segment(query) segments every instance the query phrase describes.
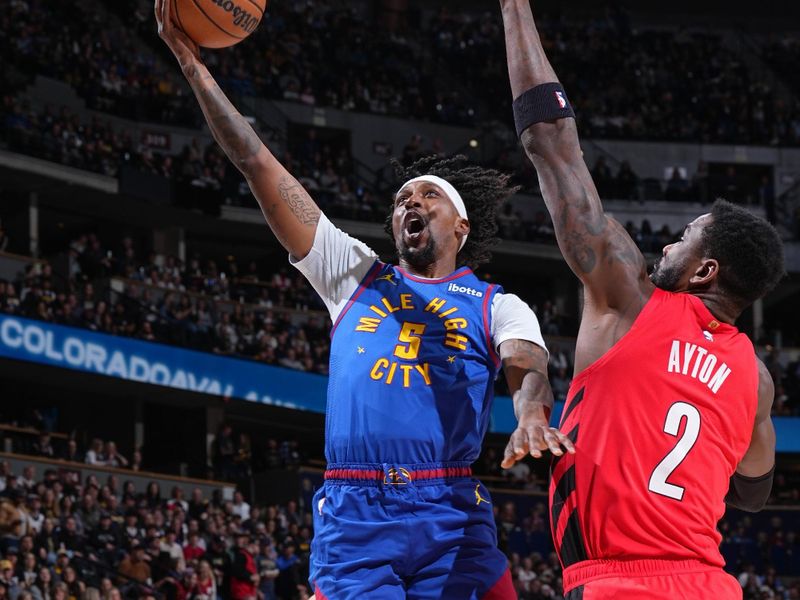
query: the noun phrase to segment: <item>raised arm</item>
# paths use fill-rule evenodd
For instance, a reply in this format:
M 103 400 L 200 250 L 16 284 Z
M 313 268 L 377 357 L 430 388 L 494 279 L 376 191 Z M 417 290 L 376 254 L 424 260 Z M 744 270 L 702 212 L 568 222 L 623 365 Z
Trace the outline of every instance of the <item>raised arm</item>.
M 266 147 L 252 128 L 226 97 L 201 60 L 198 47 L 172 21 L 174 0 L 155 0 L 155 12 L 159 34 L 176 57 L 199 103 L 214 138 L 232 162 L 245 177 L 270 227 L 282 245 L 297 259 L 304 258 L 311 250 L 321 212 L 307 192 L 279 162 Z
M 750 445 L 730 481 L 726 503 L 734 507 L 753 512 L 761 510 L 769 497 L 772 488 L 775 460 L 776 436 L 771 417 L 771 411 L 774 399 L 774 385 L 771 375 L 762 361 L 758 360 L 759 372 L 758 407 Z
M 647 276 L 645 259 L 621 224 L 605 215 L 596 189 L 582 156 L 574 118 L 561 116 L 567 103 L 566 96 L 550 88 L 539 88 L 548 90 L 545 100 L 557 101 L 563 111 L 554 118 L 550 118 L 552 110 L 542 112 L 542 104 L 527 102 L 526 107 L 515 101 L 515 113 L 523 114 L 519 107 L 526 108 L 528 117 L 520 128 L 523 147 L 536 168 L 544 200 L 552 218 L 559 247 L 570 267 L 585 285 L 587 309 L 603 314 L 613 311 L 630 313 L 632 305 L 638 305 L 636 314 L 654 289 Z M 525 94 L 539 85 L 557 83 L 558 79 L 543 50 L 528 0 L 501 0 L 509 72 L 513 97 L 536 101 L 536 94 Z M 536 123 L 536 115 L 548 119 Z
M 541 347 L 527 340 L 509 339 L 500 344 L 499 351 L 506 379 L 513 401 L 514 411 L 518 424 L 507 445 L 501 467 L 508 468 L 529 453 L 536 458 L 541 457 L 544 450 L 549 450 L 558 456 L 562 454 L 562 446 L 569 452 L 574 453 L 574 444 L 557 429 L 549 426 L 550 415 L 553 405 L 553 396 L 547 376 L 547 352 Z

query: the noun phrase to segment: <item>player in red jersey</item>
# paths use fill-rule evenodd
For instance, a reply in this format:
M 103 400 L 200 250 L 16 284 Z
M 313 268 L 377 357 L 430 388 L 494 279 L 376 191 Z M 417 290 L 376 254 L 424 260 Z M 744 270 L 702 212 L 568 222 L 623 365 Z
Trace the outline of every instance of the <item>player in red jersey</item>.
M 667 246 L 649 278 L 643 256 L 621 225 L 606 215 L 582 157 L 570 103 L 543 51 L 528 0 L 501 0 L 516 125 L 527 153 L 537 170 L 542 193 L 553 221 L 560 249 L 585 288 L 583 315 L 577 342 L 574 379 L 559 427 L 575 442 L 576 453 L 553 457 L 550 491 L 552 532 L 564 571 L 566 599 L 741 599 L 742 591 L 736 580 L 724 572 L 716 525 L 728 504 L 748 510 L 760 510 L 769 494 L 774 466 L 775 434 L 769 415 L 775 390 L 769 374 L 756 356 L 751 341 L 733 325 L 743 310 L 773 287 L 783 275 L 783 248 L 775 230 L 765 221 L 722 200 L 687 226 L 679 242 Z

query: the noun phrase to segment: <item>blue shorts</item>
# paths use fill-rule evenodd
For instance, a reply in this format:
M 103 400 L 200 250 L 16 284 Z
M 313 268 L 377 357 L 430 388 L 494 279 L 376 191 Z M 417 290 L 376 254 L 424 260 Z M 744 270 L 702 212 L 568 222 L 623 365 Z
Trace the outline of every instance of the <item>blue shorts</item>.
M 468 465 L 456 463 L 418 465 L 329 465 L 324 486 L 314 496 L 314 537 L 311 548 L 310 581 L 318 599 L 341 600 L 372 598 L 383 600 L 420 600 L 448 598 L 463 600 L 516 600 L 505 557 L 498 549 L 491 499 L 485 487 L 472 477 Z

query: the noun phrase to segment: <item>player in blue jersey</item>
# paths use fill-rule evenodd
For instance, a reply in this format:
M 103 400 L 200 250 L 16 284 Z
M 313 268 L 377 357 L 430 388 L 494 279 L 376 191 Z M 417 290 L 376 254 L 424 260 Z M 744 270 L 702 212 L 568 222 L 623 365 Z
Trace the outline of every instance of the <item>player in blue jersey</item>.
M 318 599 L 516 599 L 504 555 L 498 550 L 490 494 L 471 474 L 470 465 L 477 459 L 488 424 L 494 380 L 502 364 L 513 398 L 518 424 L 507 446 L 502 466 L 508 467 L 529 453 L 575 451 L 570 441 L 547 423 L 553 398 L 546 375 L 547 355 L 535 315 L 520 299 L 478 279 L 471 269 L 486 261 L 497 230 L 495 218 L 498 205 L 515 191 L 504 174 L 467 165 L 463 159 L 423 159 L 403 172 L 387 225 L 399 254 L 399 265 L 382 263 L 371 249 L 333 226 L 294 177 L 283 168 L 225 96 L 200 59 L 197 47 L 170 21 L 173 0 L 155 0 L 159 34 L 174 53 L 199 102 L 214 137 L 247 180 L 273 232 L 325 302 L 333 321 L 325 444 L 328 463 L 325 485 L 315 496 L 311 578 Z

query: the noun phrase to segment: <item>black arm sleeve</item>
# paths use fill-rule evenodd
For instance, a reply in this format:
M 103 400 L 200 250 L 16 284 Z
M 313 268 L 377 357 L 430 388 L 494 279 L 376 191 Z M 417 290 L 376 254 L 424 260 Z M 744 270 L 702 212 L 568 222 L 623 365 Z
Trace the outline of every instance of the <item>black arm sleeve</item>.
M 731 506 L 749 512 L 758 512 L 763 508 L 770 494 L 772 488 L 775 468 L 774 465 L 771 470 L 763 475 L 756 477 L 749 477 L 736 473 L 730 478 L 729 489 L 728 493 L 725 498 L 725 502 Z

